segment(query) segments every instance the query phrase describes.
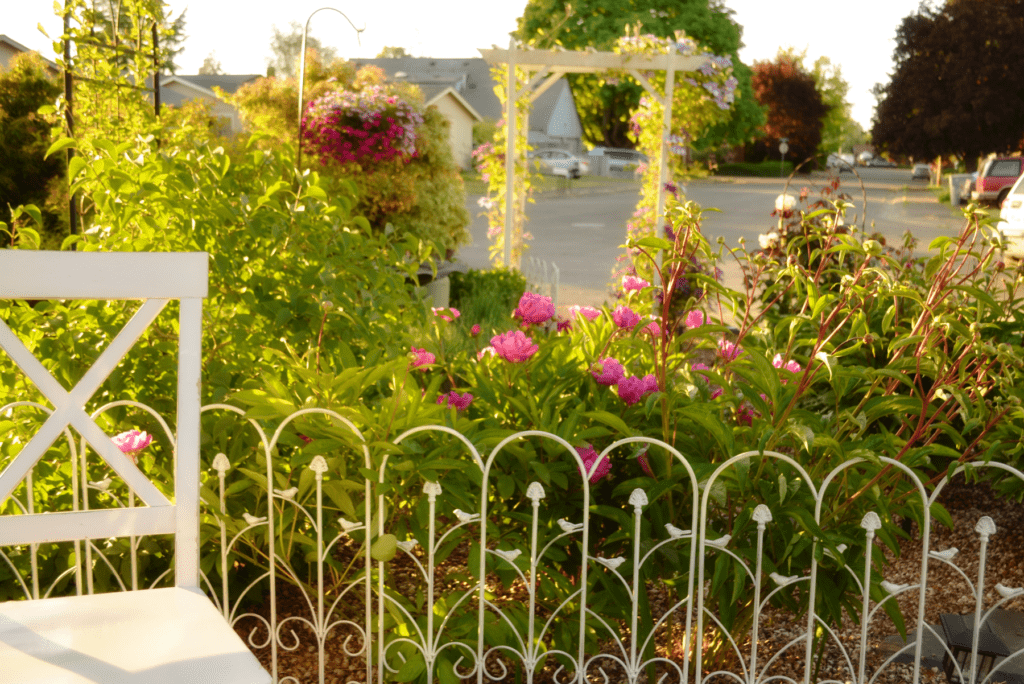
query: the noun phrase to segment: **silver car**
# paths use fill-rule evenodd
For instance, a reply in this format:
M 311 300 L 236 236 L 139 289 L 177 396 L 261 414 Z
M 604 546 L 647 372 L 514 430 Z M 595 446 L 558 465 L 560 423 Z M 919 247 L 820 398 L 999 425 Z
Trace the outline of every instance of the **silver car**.
M 921 179 L 927 180 L 930 179 L 930 169 L 929 164 L 919 163 L 914 165 L 912 172 L 912 179 L 916 180 Z
M 589 164 L 583 159 L 565 150 L 555 149 L 534 150 L 528 154 L 528 159 L 536 164 L 540 173 L 547 175 L 553 175 L 576 179 L 589 172 Z

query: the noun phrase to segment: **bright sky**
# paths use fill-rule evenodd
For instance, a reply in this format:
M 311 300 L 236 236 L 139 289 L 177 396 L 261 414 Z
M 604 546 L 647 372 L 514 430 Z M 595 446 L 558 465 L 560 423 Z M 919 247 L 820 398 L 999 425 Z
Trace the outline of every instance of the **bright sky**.
M 808 65 L 824 54 L 840 67 L 849 86 L 854 118 L 869 130 L 875 101 L 870 88 L 888 80 L 896 28 L 903 18 L 916 10 L 920 0 L 870 0 L 864 4 L 842 3 L 826 11 L 820 0 L 789 0 L 777 3 L 766 0 L 724 0 L 743 29 L 744 48 L 739 55 L 746 63 L 773 58 L 781 45 L 807 51 Z M 337 3 L 358 28 L 365 28 L 357 45 L 355 32 L 340 15 L 327 10 L 314 17 L 310 32 L 345 57 L 374 57 L 384 45 L 404 47 L 413 56 L 448 57 L 477 57 L 476 48 L 508 45 L 508 36 L 525 5 L 525 0 L 438 0 L 430 3 L 419 0 L 389 0 L 385 2 Z M 274 26 L 286 31 L 291 21 L 303 23 L 312 11 L 324 6 L 326 0 L 249 0 L 244 3 L 225 0 L 169 0 L 175 15 L 188 6 L 186 51 L 178 59 L 183 74 L 196 73 L 206 56 L 213 52 L 226 73 L 265 73 Z M 60 37 L 62 21 L 53 14 L 53 0 L 3 0 L 4 7 L 0 20 L 0 32 L 52 58 L 52 45 L 35 27 L 41 22 L 51 37 Z

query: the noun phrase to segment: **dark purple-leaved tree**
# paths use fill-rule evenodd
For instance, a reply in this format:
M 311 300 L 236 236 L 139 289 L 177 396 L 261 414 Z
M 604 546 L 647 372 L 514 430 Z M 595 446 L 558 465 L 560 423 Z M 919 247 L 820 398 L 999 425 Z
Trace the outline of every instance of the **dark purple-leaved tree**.
M 894 154 L 925 158 L 954 155 L 963 158 L 971 171 L 982 154 L 1019 149 L 1024 129 L 1024 58 L 1024 0 L 950 0 L 942 7 L 921 6 L 918 11 L 904 19 L 898 30 L 894 54 L 895 70 L 888 84 L 876 86 L 878 101 L 871 139 L 876 146 Z
M 824 118 L 829 111 L 829 107 L 824 103 L 813 76 L 802 68 L 799 58 L 792 54 L 780 53 L 773 62 L 755 62 L 752 68 L 753 72 L 752 84 L 757 102 L 767 108 L 767 118 L 764 128 L 764 137 L 748 146 L 748 155 L 751 160 L 780 159 L 779 144 L 782 138 L 787 138 L 789 149 L 785 158 L 799 163 L 815 155 L 820 142 Z

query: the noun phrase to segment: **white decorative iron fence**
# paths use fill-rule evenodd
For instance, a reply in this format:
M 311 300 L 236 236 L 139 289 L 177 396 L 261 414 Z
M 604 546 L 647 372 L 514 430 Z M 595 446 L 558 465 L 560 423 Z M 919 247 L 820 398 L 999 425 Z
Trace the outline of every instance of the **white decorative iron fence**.
M 444 426 L 414 427 L 385 444 L 368 442 L 341 413 L 311 408 L 288 415 L 271 433 L 237 407 L 219 404 L 204 408 L 204 451 L 203 580 L 211 597 L 280 682 L 403 681 L 707 682 L 722 677 L 745 684 L 823 681 L 870 683 L 883 680 L 899 661 L 910 661 L 909 681 L 931 681 L 935 674 L 921 669 L 929 643 L 948 641 L 929 614 L 968 612 L 929 604 L 929 582 L 938 567 L 951 567 L 969 601 L 970 638 L 966 652 L 944 644 L 952 675 L 972 684 L 1011 680 L 1021 669 L 1023 648 L 985 660 L 991 617 L 1004 607 L 1023 607 L 1024 588 L 1007 587 L 986 560 L 989 540 L 998 531 L 987 516 L 977 522 L 975 558 L 958 566 L 956 549 L 932 550 L 933 507 L 947 481 L 929 491 L 911 470 L 897 462 L 849 460 L 817 480 L 790 456 L 774 452 L 739 454 L 700 476 L 684 455 L 659 440 L 626 436 L 602 451 L 617 462 L 661 450 L 675 474 L 642 480 L 647 486 L 600 489 L 579 475 L 587 467 L 572 445 L 554 433 L 528 431 L 506 436 L 482 453 L 473 437 Z M 46 547 L 0 549 L 3 597 L 43 598 L 62 593 L 125 590 L 168 583 L 172 570 L 161 538 L 74 542 L 69 553 Z M 860 516 L 858 531 L 837 536 L 827 520 L 835 484 L 855 469 L 878 470 L 902 471 L 918 498 L 920 564 L 912 578 L 889 582 L 878 539 L 895 537 L 900 524 L 879 507 Z M 67 430 L 62 448 L 36 466 L 2 510 L 9 514 L 37 511 L 43 500 L 67 508 L 135 506 L 135 497 L 106 474 Z M 764 462 L 776 463 L 787 474 L 778 506 L 722 499 L 721 481 L 731 477 L 754 478 Z M 806 567 L 783 567 L 773 527 L 787 524 L 795 531 L 785 543 L 806 547 Z M 874 647 L 879 635 L 900 631 L 886 610 L 901 601 L 910 637 L 886 653 Z M 22 402 L 0 407 L 5 429 L 50 411 L 41 405 Z M 800 616 L 795 633 L 766 653 L 766 635 L 786 612 Z M 104 405 L 93 416 L 128 407 L 154 419 L 163 432 L 155 441 L 173 445 L 174 434 L 155 412 L 133 402 Z M 864 616 L 850 641 L 829 602 L 843 602 L 848 633 L 852 615 Z M 535 444 L 550 459 L 523 464 L 516 455 L 524 443 Z M 1024 481 L 1024 473 L 994 462 L 984 467 Z M 816 671 L 824 643 L 839 663 Z M 328 437 L 311 440 L 301 432 L 314 423 Z M 796 491 L 805 491 L 807 507 L 792 508 Z M 314 666 L 293 669 L 297 653 Z M 597 475 L 601 459 L 592 462 L 587 475 Z M 741 538 L 722 532 L 749 529 Z
M 550 297 L 554 306 L 557 310 L 559 299 L 559 286 L 560 272 L 556 264 L 541 260 L 531 256 L 526 256 L 522 271 L 527 282 L 527 286 L 530 291 Z

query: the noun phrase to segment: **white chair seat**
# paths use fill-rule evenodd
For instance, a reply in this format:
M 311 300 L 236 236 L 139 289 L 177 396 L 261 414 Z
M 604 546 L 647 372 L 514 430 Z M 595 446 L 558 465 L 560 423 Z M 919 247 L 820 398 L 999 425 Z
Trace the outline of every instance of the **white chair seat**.
M 88 683 L 117 684 L 183 684 L 195 682 L 205 684 L 268 684 L 272 679 L 205 595 L 183 587 L 0 603 L 0 684 L 79 684 Z

